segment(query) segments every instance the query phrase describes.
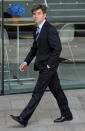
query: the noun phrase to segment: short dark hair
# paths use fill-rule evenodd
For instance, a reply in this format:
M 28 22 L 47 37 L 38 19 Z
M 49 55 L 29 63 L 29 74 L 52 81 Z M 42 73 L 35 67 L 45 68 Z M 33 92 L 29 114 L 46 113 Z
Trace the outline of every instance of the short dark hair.
M 39 9 L 41 9 L 43 13 L 46 13 L 47 11 L 47 7 L 44 5 L 34 5 L 32 9 L 32 14 L 34 10 L 35 11 Z

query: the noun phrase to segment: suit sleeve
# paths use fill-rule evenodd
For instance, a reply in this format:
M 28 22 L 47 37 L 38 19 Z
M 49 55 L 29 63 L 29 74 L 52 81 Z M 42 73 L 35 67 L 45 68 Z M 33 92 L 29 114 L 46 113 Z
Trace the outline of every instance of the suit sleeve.
M 26 57 L 24 61 L 28 63 L 26 64 L 29 65 L 34 57 L 35 57 L 36 53 L 35 41 L 34 43 L 33 41 L 33 46 L 31 47 L 30 51 Z
M 50 27 L 48 34 L 48 40 L 51 51 L 48 61 L 48 64 L 50 67 L 54 65 L 58 59 L 60 55 L 62 49 L 60 39 L 57 31 L 55 27 L 51 26 L 53 27 Z

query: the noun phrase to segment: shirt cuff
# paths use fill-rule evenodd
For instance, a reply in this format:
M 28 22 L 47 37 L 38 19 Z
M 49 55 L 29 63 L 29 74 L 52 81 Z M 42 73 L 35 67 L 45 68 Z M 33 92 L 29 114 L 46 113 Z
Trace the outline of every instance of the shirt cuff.
M 47 67 L 47 68 L 51 68 L 48 64 Z
M 27 64 L 26 60 L 25 62 L 24 60 L 24 64 Z

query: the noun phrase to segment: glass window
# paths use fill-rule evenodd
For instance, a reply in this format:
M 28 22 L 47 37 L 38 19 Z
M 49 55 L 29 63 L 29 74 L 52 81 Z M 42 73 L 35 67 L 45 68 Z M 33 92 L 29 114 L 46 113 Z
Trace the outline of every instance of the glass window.
M 1 54 L 2 50 L 2 44 L 1 31 L 1 18 L 2 12 L 1 14 L 2 10 L 2 6 L 0 1 L 0 95 L 1 93 L 1 86 L 2 82 L 1 84 L 2 76 L 2 58 L 1 60 L 2 56 L 2 52 Z
M 35 58 L 33 59 L 31 63 L 24 71 L 25 72 L 20 72 L 19 67 L 20 65 L 24 60 L 26 56 L 30 50 L 33 42 L 33 32 L 36 25 L 33 21 L 32 16 L 31 10 L 33 5 L 38 4 L 43 4 L 47 6 L 47 20 L 55 27 L 59 34 L 60 39 L 62 44 L 62 51 L 60 57 L 62 61 L 59 66 L 58 71 L 62 87 L 65 89 L 81 88 L 85 88 L 85 55 L 84 51 L 85 49 L 85 0 L 54 0 L 23 0 L 4 0 L 3 7 L 2 7 L 2 3 L 0 0 L 0 54 L 0 92 L 2 89 L 2 58 L 3 58 L 2 54 L 4 53 L 4 94 L 18 93 L 25 92 L 29 92 L 33 91 L 33 89 L 37 80 L 38 74 L 40 72 L 35 72 L 34 69 L 33 71 Z M 4 32 L 4 51 L 2 49 L 2 36 L 1 38 L 2 26 L 1 22 L 2 18 L 2 14 L 5 15 L 4 16 L 3 28 Z M 15 11 L 17 5 L 18 11 L 15 12 Z

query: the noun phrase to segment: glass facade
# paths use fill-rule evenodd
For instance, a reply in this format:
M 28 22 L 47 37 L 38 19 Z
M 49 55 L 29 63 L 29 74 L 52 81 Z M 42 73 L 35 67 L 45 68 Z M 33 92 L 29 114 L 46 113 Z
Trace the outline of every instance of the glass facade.
M 2 71 L 2 58 L 1 60 L 2 56 L 2 45 L 1 32 L 1 13 L 2 15 L 1 11 L 2 13 L 1 9 L 2 7 L 0 4 L 0 93 L 1 91 L 1 86 L 2 82 L 1 84 L 2 78 L 2 73 L 1 75 Z
M 38 4 L 43 4 L 47 6 L 47 19 L 51 24 L 55 26 L 59 34 L 62 45 L 62 52 L 60 57 L 64 60 L 60 64 L 58 70 L 59 77 L 61 82 L 62 88 L 66 89 L 70 89 L 85 88 L 85 35 L 85 0 L 54 0 L 11 0 L 13 1 L 7 0 L 3 0 L 1 1 L 0 2 L 0 52 L 0 94 L 8 94 L 17 93 L 32 92 L 36 82 L 37 81 L 38 73 L 33 70 L 34 62 L 35 58 L 33 60 L 29 66 L 22 72 L 19 71 L 19 66 L 24 60 L 30 49 L 32 45 L 33 39 L 33 32 L 35 25 L 32 18 L 31 9 L 33 5 Z M 25 11 L 24 15 L 17 18 L 13 17 L 13 15 L 9 14 L 7 8 L 12 5 L 15 4 L 19 4 L 23 6 L 25 10 Z

